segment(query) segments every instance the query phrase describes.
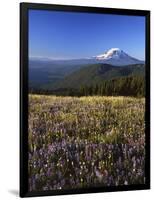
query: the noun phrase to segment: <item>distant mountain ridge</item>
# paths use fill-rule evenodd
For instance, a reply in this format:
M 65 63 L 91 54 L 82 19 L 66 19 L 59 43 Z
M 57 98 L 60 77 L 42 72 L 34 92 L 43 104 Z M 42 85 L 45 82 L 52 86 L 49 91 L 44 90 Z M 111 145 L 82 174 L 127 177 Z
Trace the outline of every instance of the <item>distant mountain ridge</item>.
M 38 65 L 39 61 L 41 66 L 44 62 L 44 64 L 49 64 L 47 63 L 58 65 L 78 65 L 91 64 L 95 64 L 100 63 L 109 64 L 115 66 L 122 66 L 136 64 L 144 64 L 144 62 L 129 55 L 122 50 L 118 48 L 112 48 L 102 54 L 95 56 L 87 58 L 71 59 L 64 59 L 66 60 L 60 59 L 59 60 L 57 59 L 43 58 L 37 57 L 39 58 L 30 58 L 30 63 L 32 63 L 34 64 L 29 66 L 32 67 L 36 67 L 36 63 L 35 65 L 36 62 L 39 68 L 39 63 Z
M 86 84 L 96 83 L 100 81 L 125 76 L 136 73 L 140 73 L 144 74 L 144 62 L 130 56 L 122 50 L 118 48 L 112 48 L 104 53 L 90 58 L 75 59 L 67 60 L 60 60 L 44 59 L 40 58 L 38 59 L 34 58 L 29 60 L 29 88 L 44 88 L 51 89 L 63 87 L 69 87 L 69 83 L 74 87 L 81 83 Z

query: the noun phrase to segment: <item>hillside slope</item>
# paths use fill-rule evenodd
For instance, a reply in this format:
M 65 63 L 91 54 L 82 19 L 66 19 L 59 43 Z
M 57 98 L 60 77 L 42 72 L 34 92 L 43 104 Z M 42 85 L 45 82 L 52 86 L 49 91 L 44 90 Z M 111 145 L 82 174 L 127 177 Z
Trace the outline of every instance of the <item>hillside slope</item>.
M 50 89 L 69 88 L 78 88 L 82 85 L 86 85 L 88 86 L 101 83 L 104 80 L 109 80 L 117 78 L 129 76 L 134 75 L 144 75 L 144 71 L 145 67 L 143 64 L 131 65 L 123 67 L 124 66 L 116 67 L 111 65 L 105 64 L 92 64 L 94 65 L 89 65 L 74 72 L 70 74 L 63 79 L 54 83 L 54 84 L 46 86 Z

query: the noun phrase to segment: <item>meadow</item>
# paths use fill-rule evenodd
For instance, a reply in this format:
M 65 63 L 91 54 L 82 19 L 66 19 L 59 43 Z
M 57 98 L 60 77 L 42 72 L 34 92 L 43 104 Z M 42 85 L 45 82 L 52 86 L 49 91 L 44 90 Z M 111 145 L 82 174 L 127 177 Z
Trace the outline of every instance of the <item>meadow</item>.
M 92 187 L 116 186 L 121 185 L 144 184 L 145 180 L 145 171 L 144 167 L 145 163 L 145 123 L 144 119 L 145 107 L 145 98 L 123 97 L 106 97 L 96 96 L 74 97 L 63 97 L 39 95 L 29 95 L 29 136 L 28 140 L 29 146 L 29 157 L 28 161 L 29 179 L 29 191 L 55 190 L 60 189 L 70 189 Z

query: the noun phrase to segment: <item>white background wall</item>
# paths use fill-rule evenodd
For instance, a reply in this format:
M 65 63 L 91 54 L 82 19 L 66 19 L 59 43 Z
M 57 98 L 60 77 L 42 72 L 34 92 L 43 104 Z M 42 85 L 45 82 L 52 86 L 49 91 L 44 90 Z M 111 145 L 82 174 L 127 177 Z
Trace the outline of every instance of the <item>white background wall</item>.
M 19 2 L 21 1 L 15 0 L 1 0 L 0 3 L 0 199 L 2 200 L 9 199 L 7 200 L 18 198 L 19 172 L 18 174 L 19 168 Z M 138 9 L 146 9 L 152 11 L 151 16 L 151 21 L 153 22 L 153 26 L 151 28 L 151 35 L 154 35 L 154 0 L 55 0 L 41 1 L 33 0 L 33 2 L 41 2 L 48 3 L 65 4 L 76 5 L 95 6 L 106 7 Z M 104 200 L 113 199 L 124 200 L 122 199 L 128 200 L 139 199 L 137 200 L 148 199 L 154 199 L 154 189 L 146 191 L 117 192 L 113 193 L 102 193 L 94 194 L 74 195 L 61 196 L 49 197 L 39 197 L 46 199 L 53 199 L 76 200 L 80 198 L 80 200 L 84 200 L 90 198 L 99 200 L 103 198 Z M 154 158 L 154 144 L 153 140 L 154 120 L 154 112 L 151 113 L 151 118 L 153 118 L 151 122 L 151 146 L 152 158 Z M 154 77 L 154 66 L 153 68 L 154 61 L 153 57 L 154 53 L 153 49 L 154 47 L 153 41 L 151 38 L 151 77 Z M 152 189 L 154 184 L 154 160 L 151 159 L 152 176 Z M 151 83 L 152 87 L 151 89 L 152 97 L 154 97 L 154 78 L 152 78 Z M 152 103 L 151 109 L 154 109 L 154 104 Z M 25 1 L 26 3 L 31 1 Z

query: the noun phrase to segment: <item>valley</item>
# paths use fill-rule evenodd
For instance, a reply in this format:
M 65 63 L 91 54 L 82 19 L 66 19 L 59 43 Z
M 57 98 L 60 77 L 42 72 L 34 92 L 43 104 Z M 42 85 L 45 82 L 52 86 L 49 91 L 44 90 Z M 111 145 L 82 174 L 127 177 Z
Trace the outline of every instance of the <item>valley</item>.
M 75 96 L 79 96 L 86 95 L 81 90 L 90 90 L 85 93 L 87 94 L 98 95 L 108 95 L 112 96 L 115 95 L 144 96 L 143 92 L 139 91 L 130 93 L 130 94 L 119 92 L 120 88 L 118 91 L 112 91 L 108 93 L 104 92 L 104 93 L 96 91 L 95 88 L 103 88 L 105 84 L 106 89 L 109 87 L 113 86 L 112 82 L 114 81 L 114 87 L 119 87 L 120 82 L 122 85 L 130 79 L 129 84 L 131 88 L 138 87 L 143 91 L 144 87 L 145 65 L 143 61 L 140 61 L 130 56 L 121 50 L 116 48 L 114 48 L 101 55 L 92 58 L 86 59 L 62 60 L 47 60 L 41 61 L 37 60 L 30 60 L 29 63 L 30 68 L 29 71 L 29 87 L 30 93 L 39 93 L 57 95 L 62 95 L 66 96 L 68 95 Z M 97 89 L 102 90 L 104 89 Z M 124 86 L 121 87 L 124 88 Z

